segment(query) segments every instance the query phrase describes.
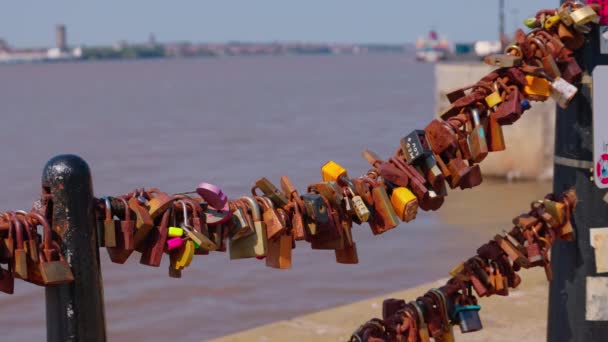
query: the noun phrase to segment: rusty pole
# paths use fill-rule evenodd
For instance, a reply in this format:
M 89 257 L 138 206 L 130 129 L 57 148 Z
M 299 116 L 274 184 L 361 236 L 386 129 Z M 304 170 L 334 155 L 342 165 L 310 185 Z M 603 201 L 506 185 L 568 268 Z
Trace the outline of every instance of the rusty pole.
M 95 224 L 92 181 L 89 167 L 83 159 L 74 155 L 59 155 L 48 161 L 44 169 L 42 179 L 43 192 L 52 195 L 46 214 L 52 223 L 52 229 L 63 237 L 62 251 L 72 268 L 75 280 L 72 284 L 49 287 L 45 290 L 46 302 L 47 342 L 80 341 L 106 341 L 105 319 L 102 282 Z

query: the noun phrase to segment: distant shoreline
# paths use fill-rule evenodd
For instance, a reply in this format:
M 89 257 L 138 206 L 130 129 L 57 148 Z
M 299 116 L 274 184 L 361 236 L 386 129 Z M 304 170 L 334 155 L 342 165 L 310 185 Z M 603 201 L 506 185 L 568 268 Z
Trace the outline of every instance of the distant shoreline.
M 352 55 L 386 53 L 407 53 L 414 50 L 411 44 L 397 45 L 375 44 L 316 44 L 294 43 L 233 43 L 211 44 L 174 43 L 160 44 L 145 44 L 129 45 L 125 43 L 112 46 L 64 48 L 60 50 L 56 48 L 46 49 L 0 49 L 0 64 L 58 63 L 97 60 L 135 60 L 156 59 L 233 57 L 244 56 L 281 56 L 304 55 Z

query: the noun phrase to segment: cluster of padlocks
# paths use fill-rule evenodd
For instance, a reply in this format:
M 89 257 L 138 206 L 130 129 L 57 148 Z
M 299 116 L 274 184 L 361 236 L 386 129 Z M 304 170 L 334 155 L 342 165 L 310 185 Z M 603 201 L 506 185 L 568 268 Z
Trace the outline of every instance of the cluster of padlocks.
M 388 299 L 383 302 L 382 319 L 374 319 L 364 324 L 353 334 L 351 341 L 385 342 L 390 341 L 429 342 L 431 336 L 437 341 L 454 341 L 452 325 L 459 325 L 462 333 L 476 332 L 482 329 L 477 298 L 493 295 L 507 296 L 510 288 L 517 288 L 521 281 L 517 273 L 521 268 L 544 267 L 548 282 L 552 279 L 551 267 L 548 256 L 551 246 L 556 239 L 569 241 L 573 239 L 573 230 L 570 220 L 577 201 L 574 189 L 559 196 L 548 195 L 542 200 L 532 202 L 530 211 L 513 219 L 514 228 L 497 235 L 493 239 L 479 248 L 476 255 L 455 267 L 450 273 L 452 277 L 445 286 L 438 289 L 432 289 L 422 296 L 408 303 L 404 300 Z
M 44 216 L 35 211 L 28 212 L 22 211 L 0 213 L 0 291 L 10 294 L 14 292 L 14 279 L 18 278 L 40 286 L 48 286 L 71 283 L 74 279 L 70 266 L 61 251 L 61 244 L 62 240 L 59 234 L 55 233 Z M 6 269 L 2 267 L 2 263 L 6 265 Z
M 126 195 L 101 201 L 98 223 L 100 240 L 107 248 L 113 261 L 121 263 L 135 250 L 142 252 L 141 263 L 158 267 L 163 252 L 171 254 L 170 276 L 179 276 L 182 269 L 190 264 L 193 255 L 228 250 L 231 259 L 254 258 L 265 259 L 269 267 L 284 269 L 291 267 L 291 253 L 296 241 L 307 240 L 313 249 L 334 249 L 337 262 L 348 264 L 358 263 L 357 249 L 351 233 L 352 225 L 367 222 L 374 234 L 380 234 L 416 217 L 417 210 L 438 210 L 447 195 L 447 187 L 466 189 L 479 185 L 482 181 L 479 163 L 491 152 L 505 150 L 502 127 L 516 122 L 530 106 L 530 101 L 544 101 L 551 97 L 561 106 L 567 106 L 579 89 L 572 84 L 581 81 L 582 71 L 572 53 L 583 45 L 591 24 L 598 21 L 597 8 L 566 1 L 558 10 L 541 10 L 526 24 L 536 29 L 528 33 L 518 29 L 513 44 L 507 47 L 504 55 L 489 56 L 485 62 L 499 67 L 474 85 L 449 92 L 450 107 L 422 130 L 415 130 L 401 139 L 397 153 L 385 161 L 370 151 L 364 151 L 363 156 L 373 167 L 362 177 L 350 178 L 346 170 L 332 160 L 321 167 L 322 182 L 310 184 L 301 196 L 286 176 L 281 177 L 281 190 L 264 177 L 256 181 L 250 195 L 229 201 L 218 187 L 203 182 L 196 190 L 197 196 L 169 195 L 158 190 L 138 190 Z M 537 237 L 530 237 L 529 245 L 536 246 Z M 129 219 L 131 211 L 135 219 Z

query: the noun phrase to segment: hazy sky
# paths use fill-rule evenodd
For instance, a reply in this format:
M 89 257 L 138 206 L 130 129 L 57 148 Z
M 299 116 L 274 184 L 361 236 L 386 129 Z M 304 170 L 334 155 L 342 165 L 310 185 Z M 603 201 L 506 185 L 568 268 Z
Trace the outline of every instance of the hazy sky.
M 427 1 L 381 0 L 196 0 L 22 0 L 13 1 L 5 0 L 0 7 L 0 36 L 14 46 L 49 46 L 54 44 L 54 26 L 58 23 L 66 23 L 70 45 L 89 44 L 110 44 L 120 40 L 126 40 L 131 42 L 147 40 L 149 33 L 154 32 L 158 41 L 172 41 L 185 40 L 197 42 L 236 40 L 247 41 L 273 41 L 386 42 L 391 43 L 412 42 L 433 27 L 453 41 L 468 41 L 497 38 L 497 26 L 498 0 L 445 0 Z M 522 20 L 540 8 L 557 7 L 559 0 L 505 0 L 508 32 L 513 31 L 514 25 L 521 26 Z

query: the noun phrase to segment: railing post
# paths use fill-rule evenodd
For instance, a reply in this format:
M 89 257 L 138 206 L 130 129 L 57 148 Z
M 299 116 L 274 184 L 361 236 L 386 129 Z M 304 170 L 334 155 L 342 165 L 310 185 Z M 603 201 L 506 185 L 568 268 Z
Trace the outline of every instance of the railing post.
M 594 228 L 608 227 L 608 205 L 602 200 L 607 191 L 599 189 L 594 183 L 593 140 L 592 72 L 596 66 L 608 64 L 608 55 L 600 55 L 598 30 L 594 28 L 584 49 L 577 53 L 576 58 L 585 72 L 582 89 L 567 109 L 557 108 L 555 143 L 554 193 L 561 193 L 574 185 L 579 200 L 573 219 L 575 238 L 574 242 L 556 241 L 552 249 L 552 261 L 554 277 L 550 285 L 547 340 L 551 342 L 576 341 L 595 342 L 606 341 L 608 334 L 608 305 L 604 308 L 605 312 L 604 319 L 591 319 L 588 315 L 590 301 L 608 301 L 608 285 L 603 289 L 594 288 L 591 283 L 607 281 L 606 274 L 597 274 L 596 269 L 595 253 L 590 240 L 590 230 Z
M 47 215 L 52 216 L 52 229 L 63 237 L 62 251 L 72 268 L 75 280 L 72 284 L 46 288 L 46 307 L 47 341 L 51 342 L 78 341 L 106 341 L 106 336 L 102 281 L 95 225 L 92 179 L 88 165 L 83 159 L 74 155 L 59 155 L 48 161 L 44 169 L 42 179 L 43 190 L 52 195 L 51 204 Z

